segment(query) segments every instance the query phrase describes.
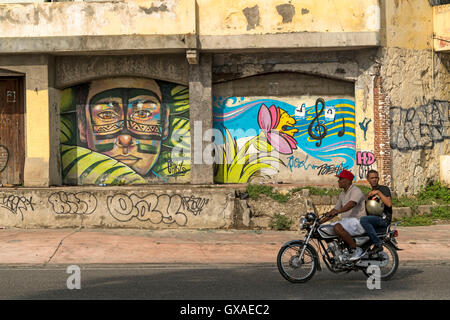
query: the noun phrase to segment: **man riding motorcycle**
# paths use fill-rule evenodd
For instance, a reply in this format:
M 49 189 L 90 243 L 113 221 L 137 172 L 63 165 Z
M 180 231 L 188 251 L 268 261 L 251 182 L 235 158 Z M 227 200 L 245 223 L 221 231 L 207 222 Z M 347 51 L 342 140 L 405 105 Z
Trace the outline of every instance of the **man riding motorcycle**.
M 328 221 L 339 214 L 341 214 L 341 220 L 337 222 L 331 223 L 336 234 L 353 249 L 353 253 L 349 260 L 354 261 L 358 260 L 364 253 L 361 248 L 357 247 L 356 243 L 352 237 L 364 233 L 364 229 L 361 225 L 359 219 L 366 214 L 365 209 L 365 197 L 361 190 L 353 184 L 354 175 L 349 170 L 343 170 L 336 176 L 340 179 L 338 181 L 339 188 L 344 189 L 339 196 L 336 206 L 330 211 L 325 214 L 325 217 L 320 220 L 321 224 Z

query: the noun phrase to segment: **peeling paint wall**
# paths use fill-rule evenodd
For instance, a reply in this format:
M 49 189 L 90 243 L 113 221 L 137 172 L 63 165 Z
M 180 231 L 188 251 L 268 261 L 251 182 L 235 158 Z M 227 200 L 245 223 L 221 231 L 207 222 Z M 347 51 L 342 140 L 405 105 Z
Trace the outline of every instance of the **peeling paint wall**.
M 397 0 L 395 1 L 385 1 L 386 11 L 386 47 L 380 50 L 380 64 L 381 88 L 382 94 L 386 99 L 390 114 L 390 136 L 392 179 L 392 190 L 398 194 L 416 194 L 422 186 L 439 179 L 440 171 L 450 169 L 441 167 L 440 157 L 450 154 L 450 120 L 449 108 L 450 92 L 449 88 L 450 80 L 450 58 L 448 53 L 436 53 L 432 51 L 433 38 L 433 9 L 427 0 L 415 0 L 405 1 Z M 441 6 L 433 8 L 437 11 Z
M 0 4 L 0 32 L 2 37 L 37 37 L 93 35 L 112 35 L 183 34 L 195 34 L 195 2 L 190 0 L 173 0 L 159 1 L 137 0 L 122 2 L 73 2 L 22 4 Z
M 270 34 L 288 32 L 353 32 L 378 31 L 380 25 L 378 0 L 355 1 L 347 0 L 334 1 L 330 0 L 322 1 L 294 0 L 290 1 L 280 0 L 268 0 L 264 1 L 244 0 L 233 1 L 227 0 L 198 0 L 199 8 L 199 26 L 201 35 L 217 35 L 250 34 Z
M 302 0 L 268 0 L 264 1 L 244 0 L 167 0 L 161 1 L 137 0 L 135 1 L 101 2 L 74 2 L 11 4 L 0 4 L 0 32 L 2 37 L 29 37 L 115 35 L 159 35 L 182 34 L 219 35 L 260 34 L 272 34 L 290 32 L 363 32 L 378 31 L 380 25 L 378 0 L 366 0 L 362 1 L 346 0 L 335 1 L 331 0 L 314 1 Z M 325 6 L 331 10 L 324 10 Z

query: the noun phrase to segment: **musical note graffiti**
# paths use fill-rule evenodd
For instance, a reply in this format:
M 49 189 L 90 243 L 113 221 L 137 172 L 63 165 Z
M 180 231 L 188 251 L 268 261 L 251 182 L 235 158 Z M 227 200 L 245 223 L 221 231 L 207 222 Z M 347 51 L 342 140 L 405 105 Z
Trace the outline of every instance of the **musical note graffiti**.
M 324 99 L 320 98 L 316 99 L 315 110 L 316 115 L 313 120 L 310 124 L 308 128 L 308 130 L 309 136 L 315 140 L 320 140 L 316 144 L 317 147 L 320 147 L 322 143 L 322 139 L 326 136 L 327 132 L 327 127 L 320 123 L 319 118 L 320 116 L 323 112 L 325 108 L 325 103 Z M 322 104 L 322 108 L 319 113 L 317 107 L 319 103 Z M 313 131 L 313 126 L 315 132 L 319 132 L 317 136 Z M 314 126 L 315 121 L 318 123 Z

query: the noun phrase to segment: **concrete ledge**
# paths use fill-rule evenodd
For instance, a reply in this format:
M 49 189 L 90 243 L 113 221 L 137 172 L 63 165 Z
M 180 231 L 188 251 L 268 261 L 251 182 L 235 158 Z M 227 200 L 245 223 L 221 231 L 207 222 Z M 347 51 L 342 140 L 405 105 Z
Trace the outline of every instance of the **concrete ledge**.
M 349 49 L 381 46 L 379 32 L 292 32 L 294 33 L 250 35 L 243 35 L 213 36 L 203 35 L 199 36 L 200 50 L 232 50 L 279 49 L 283 50 L 290 49 L 300 49 L 304 50 L 311 49 L 330 49 L 345 48 Z
M 127 54 L 161 53 L 176 52 L 183 52 L 196 46 L 196 41 L 191 40 L 196 36 L 185 34 L 177 34 L 173 35 L 131 35 L 109 36 L 72 36 L 50 37 L 0 37 L 0 54 L 17 53 L 27 54 L 32 53 L 87 54 L 123 54 L 125 50 Z M 269 49 L 280 50 L 294 49 L 302 51 L 322 49 L 326 50 L 367 48 L 380 46 L 379 32 L 298 32 L 296 33 L 251 35 L 199 36 L 199 50 L 214 51 L 242 50 L 247 51 L 261 51 Z
M 211 188 L 195 188 L 187 186 L 140 186 L 136 187 L 86 187 L 42 188 L 0 188 L 0 226 L 7 227 L 32 228 L 71 228 L 75 227 L 92 228 L 127 228 L 150 229 L 183 228 L 230 228 L 233 223 L 234 201 L 234 190 Z
M 51 37 L 4 37 L 0 38 L 0 54 L 15 53 L 64 53 L 69 54 L 73 53 L 82 54 L 89 54 L 93 53 L 102 54 L 110 54 L 119 53 L 124 51 L 128 54 L 136 53 L 161 52 L 184 52 L 188 47 L 187 35 L 181 34 L 175 35 L 131 35 L 109 36 L 73 36 Z
M 405 217 L 411 217 L 412 215 L 412 211 L 410 207 L 393 207 L 393 212 L 392 217 L 393 219 L 397 218 L 399 219 Z

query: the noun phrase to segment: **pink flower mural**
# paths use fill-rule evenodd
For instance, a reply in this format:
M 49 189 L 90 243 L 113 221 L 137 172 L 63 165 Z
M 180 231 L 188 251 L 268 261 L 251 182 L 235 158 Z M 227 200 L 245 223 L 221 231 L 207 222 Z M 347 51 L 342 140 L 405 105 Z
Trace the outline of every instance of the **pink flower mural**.
M 297 141 L 293 138 L 293 134 L 299 130 L 295 129 L 287 130 L 287 127 L 295 125 L 296 121 L 286 112 L 282 109 L 273 105 L 269 108 L 262 104 L 258 113 L 258 123 L 261 129 L 265 134 L 269 143 L 281 154 L 291 154 L 297 147 Z

